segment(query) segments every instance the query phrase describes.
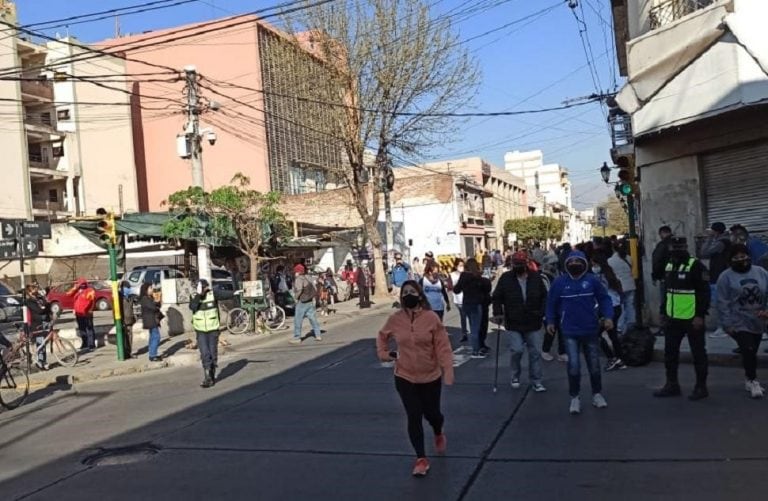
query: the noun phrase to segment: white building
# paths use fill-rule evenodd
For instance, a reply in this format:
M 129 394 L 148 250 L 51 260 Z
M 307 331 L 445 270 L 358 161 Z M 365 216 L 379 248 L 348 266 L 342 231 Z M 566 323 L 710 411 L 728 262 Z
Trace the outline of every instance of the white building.
M 571 183 L 568 177 L 568 170 L 557 164 L 545 164 L 543 160 L 543 152 L 538 150 L 524 152 L 516 151 L 506 153 L 504 157 L 505 169 L 512 174 L 525 180 L 528 193 L 535 193 L 544 197 L 549 204 L 557 204 L 569 209 L 572 207 L 572 198 Z
M 768 123 L 765 118 L 768 111 L 768 31 L 764 28 L 768 15 L 768 3 L 764 0 L 716 0 L 676 1 L 618 0 L 613 2 L 619 69 L 629 80 L 617 97 L 613 112 L 616 120 L 614 142 L 614 159 L 618 156 L 635 169 L 640 188 L 641 231 L 644 235 L 645 255 L 649 256 L 657 240 L 656 231 L 662 225 L 669 225 L 675 234 L 688 237 L 690 250 L 694 251 L 694 240 L 715 221 L 728 226 L 741 223 L 756 236 L 768 237 L 768 198 L 764 195 L 768 180 Z M 655 315 L 658 296 L 655 288 L 647 287 L 651 313 Z M 622 145 L 621 139 L 628 139 L 630 149 Z

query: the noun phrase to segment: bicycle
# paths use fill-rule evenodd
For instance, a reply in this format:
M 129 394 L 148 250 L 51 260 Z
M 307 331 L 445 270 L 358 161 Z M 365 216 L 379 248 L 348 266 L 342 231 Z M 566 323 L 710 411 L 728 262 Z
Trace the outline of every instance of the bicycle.
M 54 329 L 55 323 L 58 317 L 54 316 L 50 322 L 44 322 L 39 330 L 33 331 L 29 337 L 33 339 L 37 336 L 47 333 L 42 343 L 35 349 L 35 355 L 38 355 L 42 350 L 49 349 L 61 366 L 74 367 L 77 363 L 79 359 L 79 354 L 73 343 L 66 339 L 60 338 L 58 329 Z
M 23 403 L 29 392 L 29 376 L 31 361 L 29 354 L 28 337 L 22 332 L 15 343 L 11 343 L 0 333 L 0 405 L 8 410 L 13 410 Z
M 244 290 L 238 290 L 234 294 L 239 297 L 241 306 L 233 309 L 229 311 L 227 322 L 227 330 L 233 334 L 241 334 L 247 332 L 251 332 L 256 333 L 257 328 L 260 334 L 268 333 L 274 330 L 280 329 L 284 325 L 286 317 L 284 309 L 276 304 L 270 294 L 266 301 L 260 301 L 255 298 L 247 298 L 243 297 Z

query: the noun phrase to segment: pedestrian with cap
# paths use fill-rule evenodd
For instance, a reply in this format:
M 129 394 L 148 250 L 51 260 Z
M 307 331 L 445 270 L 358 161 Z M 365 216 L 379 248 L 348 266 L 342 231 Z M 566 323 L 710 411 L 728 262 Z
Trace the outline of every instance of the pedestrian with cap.
M 291 344 L 298 345 L 303 341 L 301 333 L 303 321 L 306 316 L 312 327 L 314 335 L 316 341 L 322 341 L 321 329 L 316 314 L 315 300 L 317 295 L 317 291 L 313 283 L 306 275 L 306 268 L 301 263 L 294 266 L 295 277 L 293 290 L 296 301 L 294 319 L 294 330 L 293 337 L 290 341 Z
M 568 356 L 567 369 L 569 384 L 569 393 L 571 398 L 569 411 L 573 416 L 581 413 L 580 389 L 581 373 L 580 355 L 583 351 L 590 378 L 593 396 L 592 403 L 595 408 L 607 408 L 607 403 L 602 393 L 602 378 L 599 360 L 599 343 L 601 330 L 613 329 L 613 308 L 610 296 L 598 277 L 592 273 L 588 273 L 588 260 L 582 251 L 572 251 L 564 261 L 566 273 L 555 280 L 550 289 L 546 307 L 547 330 L 553 336 L 558 328 L 564 340 Z
M 699 400 L 709 396 L 707 385 L 708 362 L 706 348 L 705 321 L 710 305 L 710 288 L 705 267 L 700 261 L 688 254 L 687 239 L 683 237 L 671 237 L 669 241 L 669 260 L 665 267 L 664 284 L 665 293 L 661 300 L 662 321 L 665 337 L 665 358 L 666 382 L 663 387 L 654 392 L 655 397 L 672 397 L 681 395 L 681 388 L 678 381 L 678 373 L 680 346 L 683 338 L 687 337 L 694 363 L 696 382 L 693 392 L 689 396 L 690 400 Z
M 215 385 L 215 381 L 218 356 L 218 344 L 221 326 L 218 302 L 207 280 L 200 279 L 196 289 L 196 293 L 192 298 L 189 306 L 193 313 L 192 323 L 195 331 L 202 364 L 204 372 L 204 377 L 201 387 L 208 388 Z
M 743 244 L 734 244 L 731 250 L 730 267 L 721 273 L 717 283 L 717 308 L 720 322 L 724 329 L 738 344 L 746 377 L 745 388 L 752 398 L 763 398 L 764 390 L 757 378 L 757 354 L 768 313 L 768 271 L 752 264 L 748 247 Z
M 512 272 L 503 273 L 500 278 L 492 295 L 494 324 L 503 324 L 509 336 L 510 346 L 511 388 L 520 389 L 521 361 L 524 349 L 528 352 L 529 383 L 535 392 L 543 392 L 547 390 L 542 383 L 542 373 L 541 350 L 544 332 L 543 321 L 546 308 L 547 292 L 546 286 L 540 274 L 529 272 L 528 265 L 528 255 L 524 252 L 516 252 L 512 257 Z

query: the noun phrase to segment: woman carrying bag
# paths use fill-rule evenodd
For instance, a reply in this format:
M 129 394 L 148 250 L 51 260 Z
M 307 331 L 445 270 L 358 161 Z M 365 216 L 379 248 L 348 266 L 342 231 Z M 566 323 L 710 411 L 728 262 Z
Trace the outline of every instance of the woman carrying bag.
M 395 386 L 404 406 L 408 420 L 408 434 L 417 457 L 412 474 L 421 477 L 426 475 L 430 467 L 425 451 L 423 419 L 427 420 L 434 432 L 435 452 L 443 455 L 447 446 L 447 440 L 443 430 L 444 418 L 441 412 L 441 396 L 442 384 L 452 385 L 454 381 L 453 356 L 449 339 L 445 328 L 437 315 L 431 310 L 427 299 L 416 281 L 410 280 L 402 284 L 400 296 L 401 309 L 390 316 L 377 337 L 377 353 L 380 360 L 387 362 L 395 361 Z M 390 343 L 393 339 L 398 351 L 391 351 Z

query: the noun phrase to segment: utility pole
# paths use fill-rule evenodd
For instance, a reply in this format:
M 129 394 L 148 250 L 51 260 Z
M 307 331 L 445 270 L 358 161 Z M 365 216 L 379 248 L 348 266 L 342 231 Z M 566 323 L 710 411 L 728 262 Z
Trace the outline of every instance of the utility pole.
M 200 110 L 196 67 L 191 65 L 184 68 L 186 76 L 187 104 L 187 123 L 185 131 L 189 146 L 192 169 L 193 186 L 204 189 L 204 183 L 201 139 L 199 121 Z M 211 281 L 210 258 L 210 246 L 205 242 L 198 240 L 197 245 L 197 266 L 199 278 Z

